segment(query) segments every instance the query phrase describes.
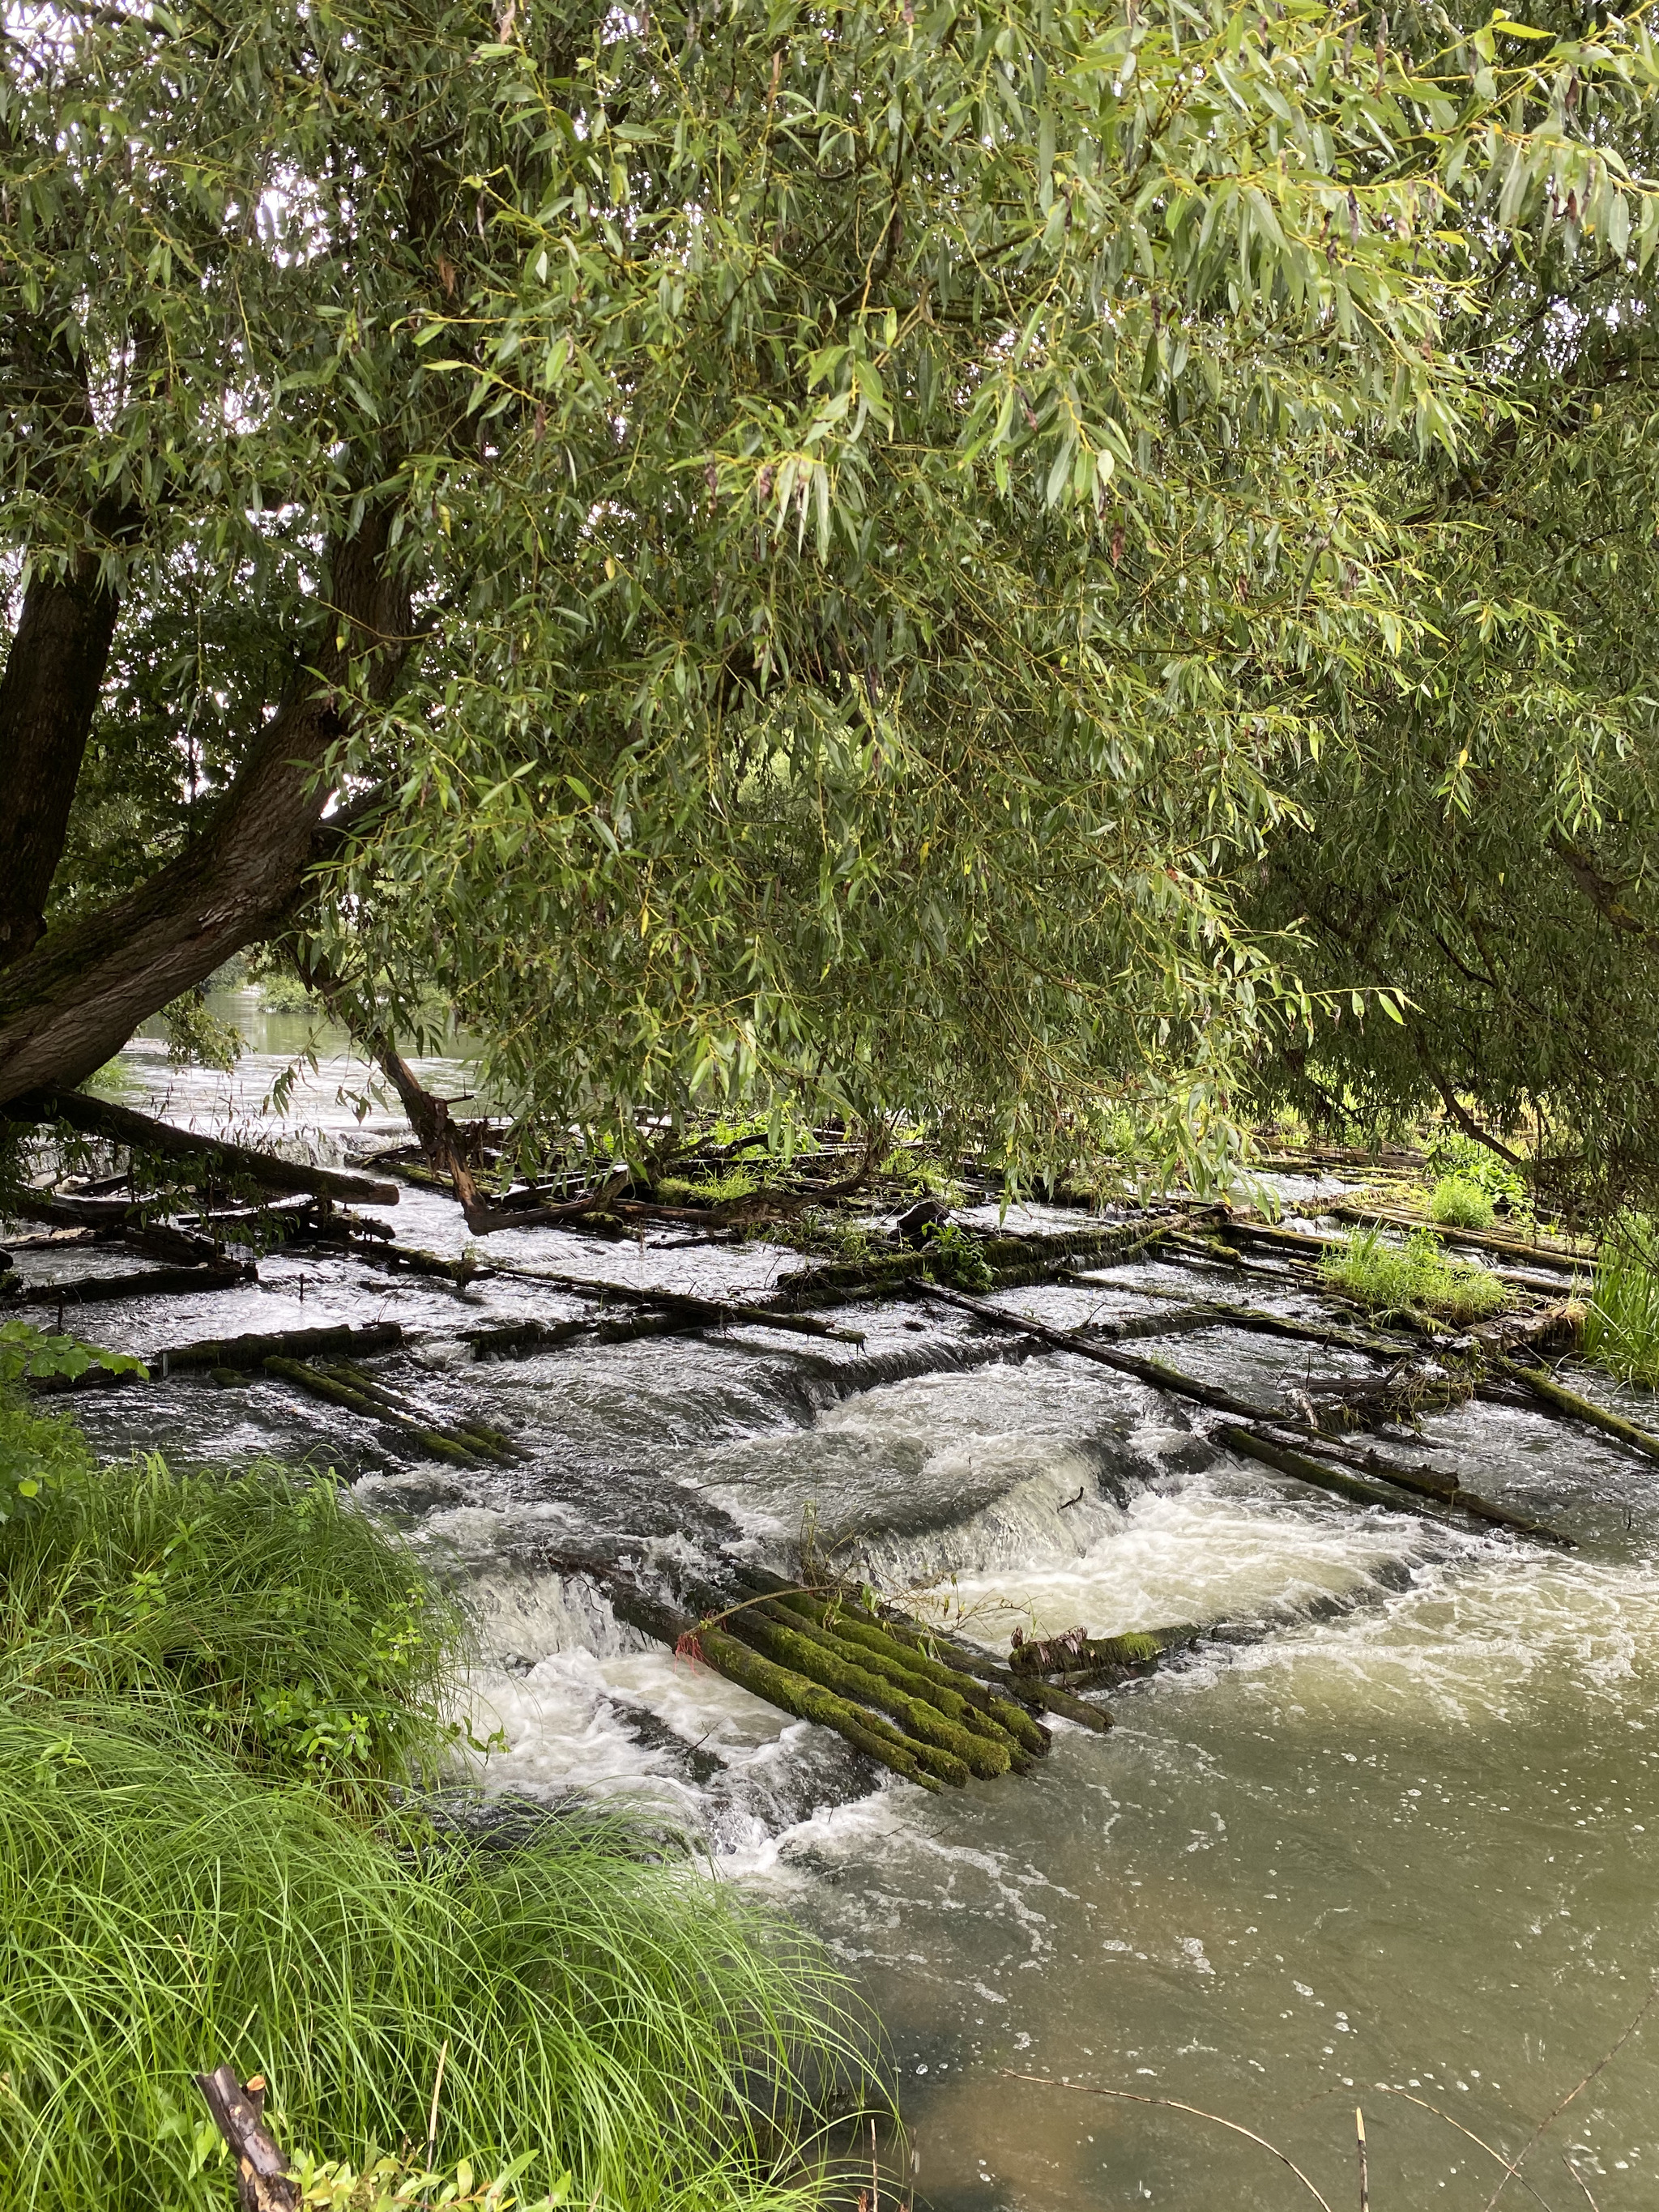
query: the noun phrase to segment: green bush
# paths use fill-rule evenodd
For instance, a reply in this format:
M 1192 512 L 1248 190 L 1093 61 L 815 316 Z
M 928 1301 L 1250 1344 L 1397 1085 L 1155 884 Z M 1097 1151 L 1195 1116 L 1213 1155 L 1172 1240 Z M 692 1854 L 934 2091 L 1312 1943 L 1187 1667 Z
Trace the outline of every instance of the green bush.
M 1428 1166 L 1436 1177 L 1473 1184 L 1492 1200 L 1504 1200 L 1507 1212 L 1513 1217 L 1528 1220 L 1534 1212 L 1531 1190 L 1524 1173 L 1503 1160 L 1488 1147 L 1458 1132 L 1441 1132 L 1426 1153 Z
M 1487 1192 L 1475 1182 L 1462 1174 L 1446 1176 L 1437 1183 L 1431 1196 L 1428 1211 L 1433 1222 L 1445 1226 L 1485 1230 L 1492 1225 L 1494 1217 L 1493 1200 Z
M 1490 1316 L 1508 1303 L 1506 1286 L 1488 1270 L 1449 1258 L 1433 1235 L 1423 1231 L 1400 1245 L 1389 1242 L 1376 1229 L 1356 1230 L 1342 1249 L 1328 1255 L 1321 1266 L 1324 1279 L 1334 1288 L 1352 1297 L 1376 1314 L 1415 1310 L 1459 1327 Z
M 412 1554 L 353 1509 L 333 1482 L 262 1466 L 231 1477 L 176 1473 L 157 1457 L 98 1469 L 75 1429 L 9 1408 L 0 1422 L 0 1444 L 51 1445 L 54 1478 L 36 1510 L 0 1522 L 0 1682 L 72 1694 L 161 1703 L 253 1773 L 309 1779 L 365 1808 L 384 1801 L 386 1788 L 434 1771 L 454 1733 L 443 1706 L 464 1625 L 459 1609 Z
M 1626 1215 L 1612 1224 L 1602 1241 L 1584 1322 L 1583 1347 L 1587 1356 L 1619 1380 L 1650 1389 L 1659 1388 L 1659 1254 L 1653 1222 L 1642 1215 Z

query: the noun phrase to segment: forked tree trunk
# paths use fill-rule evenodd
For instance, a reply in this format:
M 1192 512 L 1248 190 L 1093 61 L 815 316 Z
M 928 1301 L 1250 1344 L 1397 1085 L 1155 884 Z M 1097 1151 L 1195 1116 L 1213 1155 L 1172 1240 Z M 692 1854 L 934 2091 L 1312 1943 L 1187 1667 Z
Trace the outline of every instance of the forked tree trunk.
M 331 789 L 321 772 L 331 749 L 347 731 L 349 710 L 341 697 L 353 662 L 368 665 L 370 696 L 388 696 L 410 648 L 410 621 L 408 586 L 388 574 L 389 512 L 372 508 L 353 537 L 331 550 L 327 634 L 251 746 L 233 786 L 185 850 L 139 888 L 43 939 L 22 957 L 0 968 L 0 1106 L 38 1088 L 74 1086 L 118 1051 L 143 1019 L 208 977 L 229 955 L 272 933 L 296 906 L 315 856 Z M 5 675 L 26 690 L 34 680 L 27 665 L 35 644 L 20 624 Z M 49 877 L 63 838 L 53 848 L 42 832 L 40 866 Z M 68 695 L 52 708 L 71 742 Z M 88 721 L 93 702 L 81 699 Z

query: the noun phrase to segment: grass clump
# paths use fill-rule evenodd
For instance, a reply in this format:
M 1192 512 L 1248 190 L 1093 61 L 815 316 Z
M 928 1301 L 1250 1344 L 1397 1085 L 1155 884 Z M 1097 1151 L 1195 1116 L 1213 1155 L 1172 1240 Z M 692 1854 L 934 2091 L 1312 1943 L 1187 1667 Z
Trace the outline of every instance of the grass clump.
M 1508 1304 L 1507 1288 L 1491 1271 L 1447 1256 L 1437 1239 L 1425 1231 L 1400 1244 L 1389 1243 L 1377 1229 L 1356 1230 L 1341 1249 L 1328 1255 L 1321 1265 L 1325 1282 L 1375 1314 L 1415 1311 L 1460 1327 L 1491 1316 Z
M 1659 1388 L 1659 1247 L 1653 1222 L 1643 1215 L 1626 1215 L 1613 1224 L 1602 1240 L 1584 1323 L 1583 1346 L 1586 1355 L 1618 1380 L 1650 1389 Z
M 100 1469 L 76 1431 L 0 1399 L 0 1451 L 50 1465 L 39 1494 L 0 1530 L 0 2212 L 228 2212 L 235 2177 L 215 2143 L 191 2076 L 222 2061 L 266 2077 L 279 2142 L 362 2173 L 383 2154 L 425 2164 L 428 2112 L 447 2045 L 434 2163 L 492 2174 L 521 2166 L 514 2193 L 629 2212 L 808 2212 L 828 2197 L 810 2153 L 823 2100 L 868 2089 L 844 1987 L 809 1942 L 700 1873 L 684 1848 L 637 1817 L 555 1814 L 525 1821 L 508 1850 L 424 1820 L 413 1792 L 444 1751 L 462 1618 L 418 1559 L 335 1488 L 268 1468 L 229 1478 L 176 1473 L 158 1459 Z
M 734 1203 L 754 1195 L 761 1188 L 761 1178 L 756 1168 L 738 1164 L 720 1173 L 689 1177 L 665 1176 L 654 1185 L 653 1198 L 662 1204 L 716 1206 Z
M 276 1780 L 307 1780 L 365 1811 L 384 1803 L 386 1789 L 433 1776 L 456 1734 L 443 1708 L 464 1632 L 461 1612 L 413 1556 L 351 1507 L 335 1484 L 264 1466 L 230 1477 L 176 1473 L 157 1456 L 97 1469 L 74 1428 L 11 1409 L 0 1420 L 0 1455 L 8 1434 L 32 1452 L 50 1451 L 53 1475 L 35 1510 L 0 1522 L 0 1681 L 61 1697 L 117 1698 L 180 1719 L 251 1772 Z
M 1443 1226 L 1480 1230 L 1490 1228 L 1495 1218 L 1492 1196 L 1474 1182 L 1462 1175 L 1453 1175 L 1442 1178 L 1434 1187 L 1427 1208 L 1432 1221 Z

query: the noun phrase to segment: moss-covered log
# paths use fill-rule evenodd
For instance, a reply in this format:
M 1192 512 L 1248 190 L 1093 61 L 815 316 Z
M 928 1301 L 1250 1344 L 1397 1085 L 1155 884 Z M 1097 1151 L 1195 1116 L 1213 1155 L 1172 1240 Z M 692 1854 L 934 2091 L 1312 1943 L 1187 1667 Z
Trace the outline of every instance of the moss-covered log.
M 1491 1363 L 1494 1370 L 1526 1387 L 1553 1408 L 1613 1437 L 1650 1460 L 1659 1460 L 1659 1437 L 1621 1415 L 1565 1387 L 1554 1376 L 1540 1368 L 1498 1358 Z
M 971 1728 L 985 1724 L 1010 1738 L 1021 1753 L 1041 1756 L 1051 1749 L 1051 1736 L 1020 1705 L 995 1693 L 991 1688 L 902 1643 L 878 1621 L 855 1619 L 842 1603 L 794 1592 L 777 1601 L 815 1624 L 821 1633 L 831 1635 L 862 1662 Z
M 937 1790 L 941 1784 L 927 1763 L 933 1748 L 908 1740 L 880 1718 L 835 1695 L 819 1684 L 771 1661 L 717 1627 L 703 1626 L 641 1590 L 629 1577 L 615 1571 L 597 1576 L 619 1618 L 690 1657 L 696 1658 L 757 1697 L 793 1717 L 830 1728 L 866 1756 L 924 1788 Z
M 429 1425 L 380 1396 L 372 1396 L 340 1377 L 278 1354 L 264 1361 L 264 1370 L 312 1394 L 366 1417 L 384 1422 L 415 1437 L 424 1448 L 438 1456 L 465 1465 L 479 1465 L 487 1455 L 482 1449 L 453 1435 Z
M 950 1764 L 944 1767 L 930 1760 L 941 1779 L 954 1783 L 971 1774 L 991 1780 L 1009 1771 L 1012 1749 L 1006 1738 L 996 1742 L 963 1726 L 923 1698 L 908 1694 L 874 1671 L 842 1655 L 831 1640 L 816 1638 L 805 1626 L 793 1628 L 769 1616 L 757 1604 L 735 1608 L 720 1626 L 769 1658 L 847 1700 L 892 1716 L 917 1744 L 934 1749 Z

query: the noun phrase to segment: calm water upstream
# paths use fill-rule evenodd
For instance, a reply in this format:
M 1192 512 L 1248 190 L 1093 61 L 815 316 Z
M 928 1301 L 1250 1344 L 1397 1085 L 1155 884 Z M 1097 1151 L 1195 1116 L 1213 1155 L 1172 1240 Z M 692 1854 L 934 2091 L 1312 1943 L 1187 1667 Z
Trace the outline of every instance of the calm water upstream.
M 1313 2201 L 1267 2151 L 1194 2117 L 1012 2078 L 1040 2074 L 1203 2107 L 1270 2137 L 1337 2206 L 1357 2202 L 1352 2108 L 1364 2104 L 1377 2212 L 1486 2206 L 1504 2171 L 1471 2136 L 1512 2154 L 1636 2017 L 1659 1965 L 1659 1519 L 1650 1467 L 1556 1423 L 1486 1405 L 1426 1423 L 1433 1448 L 1474 1487 L 1572 1530 L 1583 1549 L 1566 1556 L 1324 1501 L 1211 1451 L 1169 1401 L 1066 1355 L 1026 1357 L 963 1319 L 876 1308 L 863 1349 L 750 1331 L 473 1364 L 453 1331 L 485 1316 L 568 1310 L 533 1281 L 499 1279 L 460 1292 L 307 1257 L 264 1259 L 257 1288 L 97 1310 L 102 1340 L 139 1351 L 191 1337 L 390 1315 L 420 1336 L 398 1378 L 423 1402 L 499 1420 L 535 1455 L 512 1474 L 464 1472 L 394 1455 L 383 1432 L 266 1380 L 224 1392 L 194 1378 L 78 1401 L 98 1443 L 220 1457 L 264 1450 L 325 1459 L 470 1579 L 487 1655 L 472 1688 L 478 1722 L 505 1735 L 490 1785 L 557 1796 L 574 1787 L 653 1795 L 700 1823 L 726 1874 L 781 1900 L 821 1931 L 884 2012 L 900 2062 L 922 2195 L 952 2212 L 1061 2212 L 1139 2203 L 1251 2212 Z M 875 1786 L 845 1747 L 637 1638 L 544 1564 L 561 1547 L 622 1532 L 645 1562 L 738 1541 L 781 1565 L 808 1516 L 891 1586 L 938 1577 L 987 1644 L 1005 1647 L 1012 1623 L 1103 1632 L 1186 1619 L 1262 1631 L 1119 1695 L 1110 1737 L 1066 1727 L 1032 1778 L 930 1797 L 902 1784 Z M 1501 2202 L 1629 2212 L 1659 2203 L 1659 2008 L 1552 2124 Z M 716 1291 L 759 1287 L 795 1257 L 768 1247 L 660 1249 L 530 1231 L 491 1239 L 490 1261 Z M 252 1048 L 233 1079 L 169 1071 L 161 1046 L 141 1040 L 124 1056 L 131 1100 L 204 1127 L 248 1129 L 306 1023 L 237 1003 Z M 285 1133 L 325 1152 L 404 1128 L 380 1103 L 356 1119 L 365 1073 L 337 1050 L 295 1093 Z M 1172 1340 L 1171 1358 L 1246 1391 L 1266 1392 L 1303 1358 L 1293 1344 L 1217 1332 Z M 1125 1285 L 1193 1289 L 1191 1273 L 1141 1267 L 1006 1299 L 1065 1326 L 1092 1311 L 1146 1310 Z M 392 1216 L 404 1241 L 454 1251 L 465 1238 L 453 1207 L 410 1191 Z

